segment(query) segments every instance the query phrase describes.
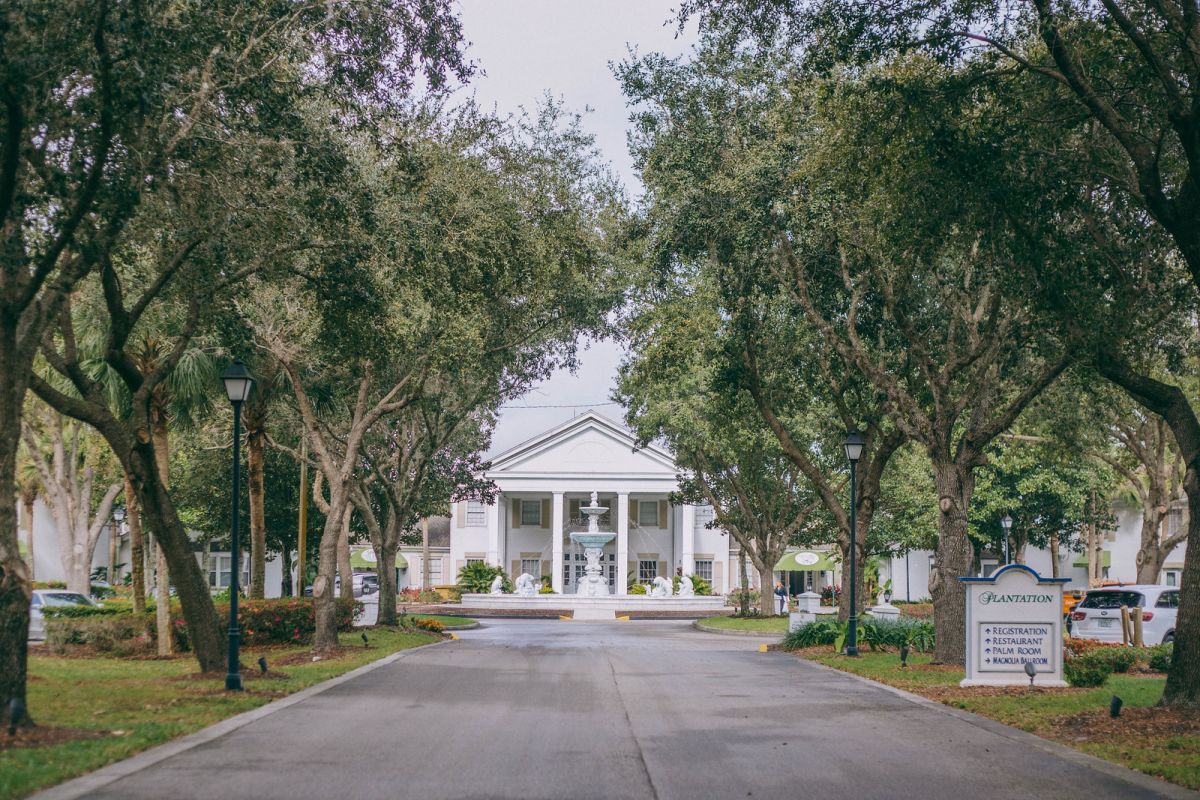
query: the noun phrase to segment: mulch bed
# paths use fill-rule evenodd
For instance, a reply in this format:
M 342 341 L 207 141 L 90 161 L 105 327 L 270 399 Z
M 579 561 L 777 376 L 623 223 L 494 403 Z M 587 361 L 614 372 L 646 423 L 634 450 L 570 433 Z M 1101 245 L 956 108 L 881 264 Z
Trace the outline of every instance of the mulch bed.
M 1141 707 L 1122 709 L 1119 717 L 1113 719 L 1106 710 L 1101 709 L 1056 719 L 1047 734 L 1065 742 L 1101 742 L 1113 740 L 1200 734 L 1200 707 Z
M 61 744 L 69 741 L 104 738 L 110 736 L 126 735 L 127 731 L 102 731 L 38 725 L 30 728 L 19 728 L 11 738 L 6 731 L 0 731 L 0 752 L 13 749 L 47 747 Z

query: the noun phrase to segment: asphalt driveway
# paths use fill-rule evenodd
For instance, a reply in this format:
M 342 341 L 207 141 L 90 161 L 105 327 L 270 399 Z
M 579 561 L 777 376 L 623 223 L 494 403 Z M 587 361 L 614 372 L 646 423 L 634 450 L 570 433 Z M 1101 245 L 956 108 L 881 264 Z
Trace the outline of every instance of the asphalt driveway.
M 758 640 L 704 634 L 679 621 L 597 623 L 491 619 L 455 642 L 422 649 L 96 789 L 86 796 L 105 798 L 281 798 L 421 798 L 662 798 L 907 798 L 959 800 L 1086 797 L 1092 800 L 1182 796 L 1181 790 L 1111 767 L 991 723 L 980 722 L 779 653 L 758 653 Z

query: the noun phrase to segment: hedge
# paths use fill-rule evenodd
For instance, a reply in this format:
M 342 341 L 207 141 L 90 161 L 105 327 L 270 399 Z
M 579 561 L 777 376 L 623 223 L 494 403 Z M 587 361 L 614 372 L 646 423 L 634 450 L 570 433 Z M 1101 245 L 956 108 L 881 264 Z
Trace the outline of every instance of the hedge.
M 116 649 L 108 645 L 109 640 L 119 641 L 136 638 L 143 632 L 152 637 L 157 636 L 154 614 L 135 615 L 127 610 L 105 607 L 55 607 L 47 626 L 47 643 L 60 648 L 67 644 L 91 644 L 105 652 Z M 315 629 L 315 608 L 311 599 L 281 598 L 268 600 L 245 600 L 239 603 L 238 615 L 242 644 L 253 645 L 304 643 L 310 641 Z M 352 628 L 354 618 L 362 611 L 363 603 L 347 598 L 336 602 L 338 631 L 346 631 Z M 177 604 L 172 605 L 172 620 L 176 646 L 181 650 L 189 650 L 186 623 Z M 223 629 L 229 614 L 229 604 L 215 604 L 218 620 Z

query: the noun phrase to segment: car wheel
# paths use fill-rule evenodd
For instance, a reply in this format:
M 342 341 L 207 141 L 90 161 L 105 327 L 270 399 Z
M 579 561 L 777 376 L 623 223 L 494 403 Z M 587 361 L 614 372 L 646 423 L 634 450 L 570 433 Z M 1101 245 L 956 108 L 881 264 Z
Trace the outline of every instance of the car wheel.
M 1165 644 L 1173 643 L 1175 637 L 1173 631 L 1167 633 L 1163 638 L 1162 643 Z

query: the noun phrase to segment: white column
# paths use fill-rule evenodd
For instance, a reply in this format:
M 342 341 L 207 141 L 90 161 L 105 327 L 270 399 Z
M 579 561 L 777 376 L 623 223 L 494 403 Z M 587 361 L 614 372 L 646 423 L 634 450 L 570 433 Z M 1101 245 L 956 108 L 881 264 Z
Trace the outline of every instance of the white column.
M 553 492 L 551 533 L 552 539 L 552 587 L 555 592 L 560 594 L 564 591 L 563 568 L 564 508 L 564 492 Z
M 628 588 L 628 565 L 629 501 L 629 493 L 618 493 L 617 498 L 617 546 L 616 550 L 617 568 L 617 584 L 615 593 L 619 595 L 626 595 Z
M 494 566 L 502 566 L 500 559 L 500 514 L 504 496 L 498 494 L 494 503 L 486 507 L 486 519 L 488 531 L 488 544 L 487 559 L 488 563 Z
M 684 575 L 693 575 L 695 571 L 695 507 L 690 504 L 683 504 L 681 517 L 682 567 Z

